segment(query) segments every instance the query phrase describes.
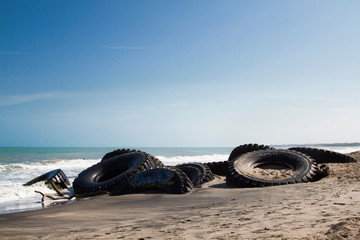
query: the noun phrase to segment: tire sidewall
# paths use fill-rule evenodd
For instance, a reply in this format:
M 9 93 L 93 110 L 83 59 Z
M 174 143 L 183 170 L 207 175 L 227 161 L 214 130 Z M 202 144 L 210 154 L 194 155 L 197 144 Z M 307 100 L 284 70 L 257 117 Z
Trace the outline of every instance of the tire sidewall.
M 132 175 L 135 170 L 143 163 L 144 159 L 144 155 L 140 153 L 129 153 L 110 158 L 106 161 L 99 162 L 98 164 L 92 166 L 80 173 L 78 177 L 74 181 L 74 187 L 84 189 L 88 190 L 91 189 L 95 191 L 98 190 L 112 191 L 111 187 Z M 113 177 L 109 178 L 106 177 L 107 173 L 113 175 Z M 105 178 L 107 180 L 102 181 L 101 178 Z M 115 174 L 117 170 L 119 174 Z M 121 169 L 120 171 L 116 169 Z

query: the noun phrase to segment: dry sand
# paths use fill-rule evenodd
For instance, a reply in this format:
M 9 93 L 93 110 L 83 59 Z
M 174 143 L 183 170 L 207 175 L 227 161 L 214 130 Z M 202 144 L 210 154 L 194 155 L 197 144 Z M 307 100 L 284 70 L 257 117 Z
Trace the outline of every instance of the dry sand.
M 181 195 L 159 194 L 154 193 L 125 195 L 113 197 L 103 195 L 89 200 L 78 201 L 71 204 L 40 210 L 0 215 L 0 239 L 310 239 L 360 239 L 360 163 L 350 163 L 348 164 L 328 164 L 331 175 L 317 182 L 261 188 L 242 189 L 228 188 L 222 177 L 195 189 L 191 194 Z M 360 160 L 360 152 L 349 154 Z

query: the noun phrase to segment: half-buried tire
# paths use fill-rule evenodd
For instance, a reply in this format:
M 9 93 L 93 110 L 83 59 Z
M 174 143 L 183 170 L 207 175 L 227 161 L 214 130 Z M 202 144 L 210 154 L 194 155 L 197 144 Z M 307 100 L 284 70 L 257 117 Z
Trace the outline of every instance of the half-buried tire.
M 148 155 L 137 152 L 124 154 L 110 158 L 105 161 L 102 161 L 92 166 L 80 173 L 73 183 L 74 193 L 78 195 L 95 195 L 113 191 L 115 188 L 127 183 L 128 179 L 137 173 L 151 168 L 155 166 L 162 166 L 161 162 L 155 159 L 153 159 Z
M 174 166 L 184 172 L 187 176 L 192 182 L 194 186 L 201 184 L 202 176 L 202 175 L 199 169 L 195 167 L 186 165 L 176 165 L 178 166 Z
M 67 177 L 64 172 L 60 169 L 57 169 L 50 171 L 39 176 L 24 184 L 22 185 L 25 186 L 29 186 L 40 181 L 44 181 L 46 185 L 50 188 L 54 188 L 52 186 L 53 183 L 58 189 L 65 189 L 69 188 L 70 184 L 70 183 Z
M 209 162 L 205 164 L 211 169 L 211 171 L 215 174 L 221 176 L 225 176 L 227 175 L 228 161 L 222 161 L 218 162 Z
M 252 144 L 242 144 L 244 145 L 240 145 L 233 149 L 229 156 L 228 161 L 214 162 L 212 162 L 206 163 L 214 174 L 222 176 L 226 176 L 228 172 L 228 162 L 240 156 L 249 152 L 260 150 L 270 149 L 270 147 L 266 145 Z
M 236 187 L 261 187 L 277 185 L 281 185 L 297 183 L 313 181 L 319 179 L 319 171 L 316 163 L 309 156 L 295 151 L 269 149 L 267 150 L 261 150 L 248 153 L 229 161 L 228 174 L 226 178 L 226 182 L 229 186 Z
M 191 177 L 196 172 L 191 169 L 195 168 L 197 171 L 198 175 L 193 178 L 198 180 L 195 183 L 193 180 L 194 185 L 201 184 L 211 181 L 214 179 L 214 175 L 211 170 L 206 164 L 198 163 L 184 163 L 186 164 L 182 164 L 176 165 L 176 168 L 178 168 L 184 172 L 188 175 L 190 179 L 194 179 Z M 189 171 L 189 175 L 188 173 Z
M 305 154 L 311 157 L 318 163 L 346 163 L 357 162 L 357 160 L 347 155 L 332 151 L 328 150 L 314 148 L 298 147 L 290 148 L 290 150 L 292 150 L 300 152 Z
M 111 195 L 120 195 L 130 193 L 150 191 L 156 190 L 165 191 L 166 193 L 177 194 L 184 194 L 190 192 L 194 186 L 192 182 L 184 172 L 179 169 L 171 167 L 165 167 L 161 168 L 152 169 L 140 172 L 139 172 L 133 176 L 129 179 L 126 185 L 119 186 L 111 192 Z

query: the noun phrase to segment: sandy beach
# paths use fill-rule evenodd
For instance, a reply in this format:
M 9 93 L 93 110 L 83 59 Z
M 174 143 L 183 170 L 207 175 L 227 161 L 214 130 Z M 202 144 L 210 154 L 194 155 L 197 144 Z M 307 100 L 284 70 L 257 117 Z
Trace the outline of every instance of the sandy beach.
M 0 239 L 270 239 L 360 239 L 360 163 L 348 163 L 346 164 L 328 164 L 330 171 L 329 176 L 317 182 L 261 188 L 233 188 L 227 187 L 223 177 L 219 177 L 186 195 L 176 195 L 152 193 L 111 196 L 103 195 L 86 200 L 76 201 L 75 203 L 38 210 L 0 215 Z M 360 161 L 360 151 L 349 154 Z

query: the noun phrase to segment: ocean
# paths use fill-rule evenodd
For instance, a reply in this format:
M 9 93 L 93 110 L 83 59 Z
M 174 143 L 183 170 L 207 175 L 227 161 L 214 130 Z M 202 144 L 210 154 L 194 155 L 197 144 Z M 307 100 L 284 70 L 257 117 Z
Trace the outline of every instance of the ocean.
M 55 169 L 62 169 L 69 179 L 71 184 L 80 172 L 97 163 L 106 153 L 118 149 L 112 147 L 104 148 L 92 147 L 90 148 L 66 147 L 0 147 L 0 214 L 38 209 L 46 207 L 50 207 L 58 204 L 71 203 L 68 201 L 55 201 L 47 198 L 44 204 L 41 203 L 41 195 L 34 191 L 37 190 L 49 194 L 56 193 L 45 186 L 44 182 L 39 182 L 30 186 L 23 186 L 23 184 L 38 176 Z M 165 165 L 172 166 L 182 163 L 193 162 L 200 162 L 204 163 L 208 162 L 225 161 L 234 147 L 192 148 L 165 148 L 129 148 L 141 150 L 159 158 Z M 343 153 L 348 153 L 360 150 L 360 143 L 358 144 L 330 144 L 302 145 L 302 146 L 322 148 Z M 278 145 L 273 147 L 282 149 L 300 145 Z M 67 194 L 71 194 L 71 190 Z

